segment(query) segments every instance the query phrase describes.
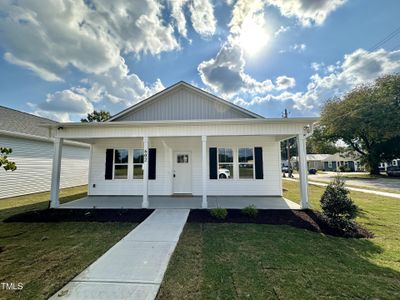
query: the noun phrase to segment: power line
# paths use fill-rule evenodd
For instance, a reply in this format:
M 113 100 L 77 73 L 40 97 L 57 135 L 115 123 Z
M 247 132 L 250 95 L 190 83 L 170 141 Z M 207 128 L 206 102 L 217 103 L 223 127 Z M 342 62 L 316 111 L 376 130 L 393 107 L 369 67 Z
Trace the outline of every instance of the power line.
M 390 33 L 380 41 L 370 48 L 369 51 L 374 51 L 389 41 L 395 37 L 400 34 L 400 26 Z

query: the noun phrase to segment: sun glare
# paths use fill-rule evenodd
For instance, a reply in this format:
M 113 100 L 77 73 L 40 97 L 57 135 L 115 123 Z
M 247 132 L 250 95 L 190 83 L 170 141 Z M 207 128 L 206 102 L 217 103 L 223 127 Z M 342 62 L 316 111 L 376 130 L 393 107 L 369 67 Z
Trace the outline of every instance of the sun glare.
M 248 18 L 243 22 L 239 38 L 239 42 L 241 47 L 247 55 L 253 56 L 259 53 L 266 45 L 269 39 L 269 35 L 267 31 L 262 24 L 258 23 L 254 19 Z

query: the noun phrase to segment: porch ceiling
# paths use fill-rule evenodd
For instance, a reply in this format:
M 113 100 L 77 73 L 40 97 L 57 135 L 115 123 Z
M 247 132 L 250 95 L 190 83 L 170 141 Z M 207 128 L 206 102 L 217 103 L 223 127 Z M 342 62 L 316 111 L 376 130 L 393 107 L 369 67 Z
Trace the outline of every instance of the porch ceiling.
M 208 196 L 208 208 L 215 208 L 219 207 L 235 209 L 240 209 L 254 204 L 258 209 L 301 209 L 298 204 L 279 196 Z M 138 209 L 142 208 L 142 196 L 89 196 L 60 205 L 60 209 L 90 209 L 94 208 L 99 209 Z M 201 208 L 201 204 L 202 200 L 201 196 L 185 197 L 161 196 L 149 196 L 149 209 L 166 208 L 182 208 L 197 209 Z

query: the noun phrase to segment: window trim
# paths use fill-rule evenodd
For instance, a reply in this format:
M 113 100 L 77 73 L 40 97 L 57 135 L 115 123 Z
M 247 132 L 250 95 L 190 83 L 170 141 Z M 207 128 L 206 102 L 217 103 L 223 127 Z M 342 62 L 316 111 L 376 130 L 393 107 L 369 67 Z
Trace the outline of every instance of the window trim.
M 238 147 L 237 150 L 237 170 L 238 168 L 237 177 L 238 175 L 237 179 L 242 180 L 256 180 L 255 175 L 255 147 L 246 147 L 242 146 L 244 147 Z M 239 162 L 239 155 L 240 149 L 252 149 L 253 155 L 253 162 L 251 163 L 247 163 L 249 162 L 243 163 Z M 251 164 L 252 166 L 253 172 L 253 177 L 251 178 L 240 178 L 240 164 Z
M 132 153 L 132 180 L 143 180 L 144 178 L 144 168 L 143 170 L 144 165 L 144 161 L 141 163 L 135 163 L 134 161 L 135 157 L 134 156 L 135 150 L 142 150 L 143 152 L 143 156 L 144 154 L 144 149 L 142 148 L 133 148 Z M 135 165 L 140 165 L 142 166 L 143 174 L 142 178 L 135 178 L 134 172 L 135 166 Z
M 223 180 L 221 181 L 227 180 L 229 183 L 229 180 L 221 178 L 219 178 L 218 170 L 220 164 L 230 164 L 232 165 L 233 175 L 229 179 L 235 180 L 246 181 L 253 181 L 257 180 L 255 171 L 256 167 L 255 156 L 255 150 L 256 146 L 242 145 L 239 146 L 235 145 L 236 146 L 228 145 L 223 145 L 219 146 L 214 146 L 217 150 L 217 159 L 216 163 L 217 167 L 217 180 Z M 241 164 L 239 161 L 239 149 L 243 149 L 241 148 L 248 148 L 252 149 L 253 153 L 253 163 L 248 163 L 253 165 L 253 177 L 251 178 L 240 178 L 239 171 L 239 165 Z M 233 162 L 229 163 L 221 162 L 219 160 L 219 149 L 231 149 L 233 154 Z M 263 170 L 264 168 L 264 162 L 263 164 Z
M 235 180 L 236 178 L 235 176 L 236 172 L 235 167 L 236 169 L 235 160 L 235 148 L 230 146 L 224 146 L 218 147 L 217 145 L 217 180 L 223 180 L 221 181 L 231 180 Z M 232 171 L 234 176 L 232 176 L 232 173 L 230 178 L 220 178 L 218 170 L 219 170 L 220 161 L 219 160 L 219 149 L 228 149 L 232 150 L 232 162 L 221 162 L 221 164 L 227 164 L 232 165 Z
M 115 180 L 128 180 L 129 178 L 129 149 L 119 148 L 114 148 L 113 155 L 113 174 L 112 179 Z M 115 160 L 115 156 L 116 158 L 115 152 L 119 150 L 126 150 L 128 155 L 128 161 L 125 163 L 116 163 Z M 121 166 L 126 165 L 127 167 L 127 173 L 126 178 L 115 178 L 115 166 Z

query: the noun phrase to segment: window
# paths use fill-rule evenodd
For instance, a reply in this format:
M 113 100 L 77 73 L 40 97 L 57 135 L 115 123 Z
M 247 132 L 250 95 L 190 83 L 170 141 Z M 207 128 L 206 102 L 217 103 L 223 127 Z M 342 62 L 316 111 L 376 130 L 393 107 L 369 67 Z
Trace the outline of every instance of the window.
M 127 179 L 128 171 L 128 150 L 124 149 L 115 149 L 114 154 L 114 179 Z
M 133 179 L 143 179 L 143 172 L 144 154 L 144 150 L 142 149 L 134 149 L 133 152 Z
M 177 157 L 177 163 L 189 163 L 189 155 L 185 154 L 178 154 Z
M 218 178 L 221 179 L 232 179 L 234 174 L 233 173 L 233 150 L 230 148 L 218 148 Z
M 254 159 L 253 148 L 239 148 L 238 154 L 239 170 L 239 178 L 242 179 L 253 179 L 254 177 Z

